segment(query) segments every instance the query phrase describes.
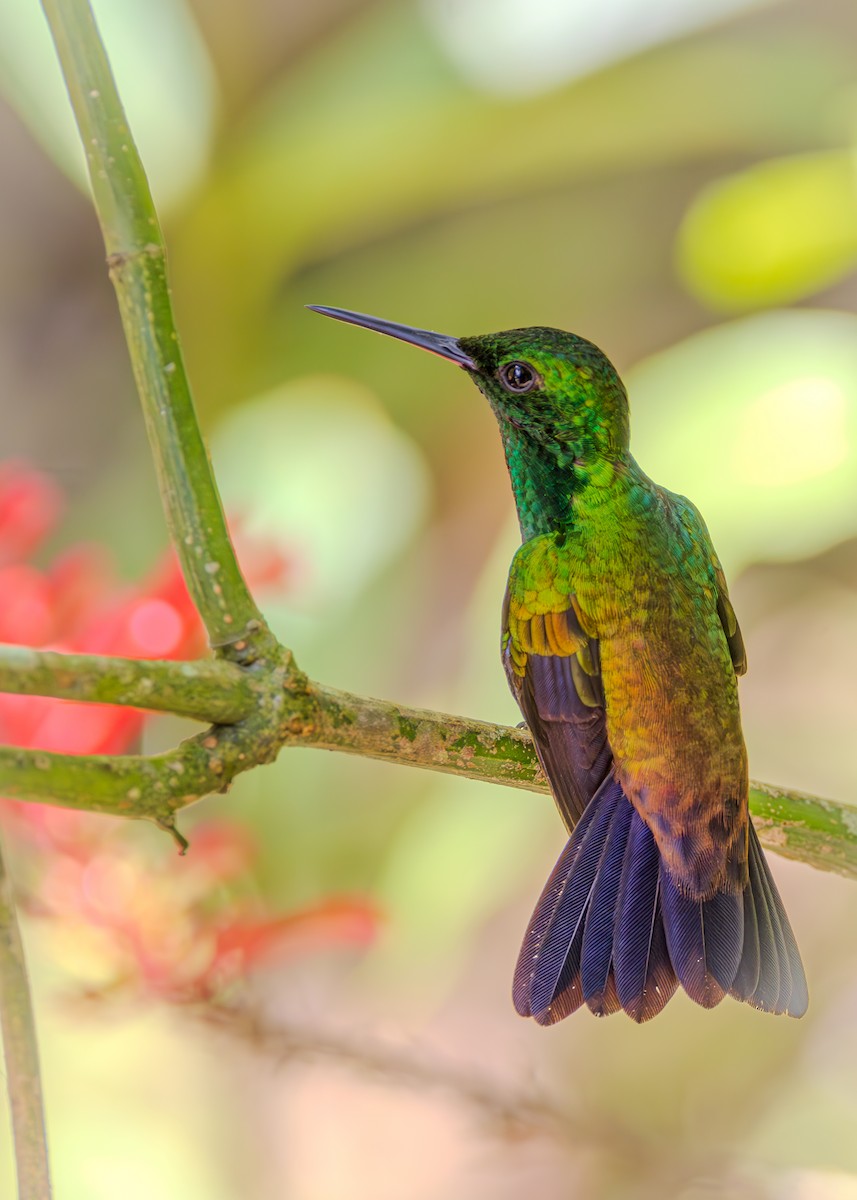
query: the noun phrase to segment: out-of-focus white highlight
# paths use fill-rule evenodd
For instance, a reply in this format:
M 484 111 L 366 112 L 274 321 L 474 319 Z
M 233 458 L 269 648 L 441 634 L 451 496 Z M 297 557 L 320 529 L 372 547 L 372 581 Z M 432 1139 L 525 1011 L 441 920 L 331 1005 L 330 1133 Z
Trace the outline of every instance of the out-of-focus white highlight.
M 186 0 L 91 0 L 133 137 L 141 154 L 157 207 L 163 211 L 179 201 L 201 178 L 206 166 L 213 134 L 217 95 L 216 79 L 207 51 Z M 48 27 L 39 3 L 17 2 L 0 5 L 0 87 L 44 149 L 79 186 L 87 187 L 84 155 Z
M 643 468 L 662 485 L 692 498 L 704 516 L 729 576 L 754 562 L 796 559 L 818 553 L 841 540 L 857 536 L 857 317 L 845 312 L 790 309 L 754 315 L 697 333 L 624 373 L 631 401 L 632 447 Z
M 423 0 L 428 19 L 448 54 L 471 82 L 490 91 L 515 94 L 538 93 L 660 43 L 772 0 L 661 0 L 654 4 L 647 0 L 525 0 Z

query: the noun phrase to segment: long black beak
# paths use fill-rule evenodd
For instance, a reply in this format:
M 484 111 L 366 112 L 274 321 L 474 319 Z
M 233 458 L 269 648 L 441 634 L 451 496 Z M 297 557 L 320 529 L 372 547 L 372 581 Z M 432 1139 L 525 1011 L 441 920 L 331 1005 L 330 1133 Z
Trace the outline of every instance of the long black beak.
M 411 327 L 387 321 L 376 317 L 341 309 L 323 306 L 307 305 L 309 309 L 340 321 L 364 327 L 373 331 L 410 343 L 469 370 L 478 370 L 476 364 L 461 348 L 457 339 L 451 336 Z

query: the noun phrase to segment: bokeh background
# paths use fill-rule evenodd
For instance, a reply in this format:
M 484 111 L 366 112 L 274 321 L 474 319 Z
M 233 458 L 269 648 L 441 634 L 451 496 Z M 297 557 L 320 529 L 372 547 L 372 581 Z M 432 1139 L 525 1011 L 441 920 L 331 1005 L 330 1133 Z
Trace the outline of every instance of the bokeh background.
M 421 0 L 148 0 L 104 0 L 95 7 L 166 228 L 176 309 L 197 402 L 228 510 L 289 565 L 285 583 L 264 593 L 265 613 L 311 675 L 342 688 L 499 721 L 517 720 L 497 659 L 498 610 L 516 531 L 498 439 L 486 406 L 461 373 L 426 355 L 306 313 L 305 302 L 344 306 L 459 335 L 537 323 L 573 329 L 602 345 L 630 385 L 635 454 L 651 475 L 699 503 L 724 561 L 750 656 L 741 694 L 753 776 L 851 802 L 857 783 L 857 9 L 847 0 Z M 349 896 L 374 936 L 313 936 L 230 982 L 229 1000 L 254 1018 L 218 1021 L 140 976 L 108 987 L 110 947 L 31 901 L 53 868 L 30 848 L 18 868 L 32 913 L 25 927 L 37 996 L 58 1199 L 450 1200 L 521 1196 L 857 1198 L 857 891 L 854 883 L 775 858 L 772 863 L 805 957 L 813 1001 L 804 1021 L 775 1020 L 730 1002 L 707 1014 L 679 995 L 651 1026 L 579 1015 L 548 1032 L 516 1019 L 507 993 L 519 938 L 563 834 L 544 797 L 316 752 L 292 751 L 185 815 L 188 835 L 218 819 L 256 848 L 211 893 L 251 895 L 259 912 L 302 915 Z M 42 566 L 83 539 L 107 548 L 127 581 L 146 577 L 167 542 L 115 306 L 59 76 L 36 0 L 0 7 L 0 411 L 3 454 L 51 474 L 68 497 L 65 518 L 39 553 Z M 98 874 L 101 907 L 121 906 L 134 887 L 137 908 L 168 943 L 185 869 L 165 836 L 110 824 L 111 860 Z M 186 727 L 163 719 L 145 726 L 147 749 L 172 742 Z M 0 1144 L 0 1193 L 13 1192 L 9 1142 Z

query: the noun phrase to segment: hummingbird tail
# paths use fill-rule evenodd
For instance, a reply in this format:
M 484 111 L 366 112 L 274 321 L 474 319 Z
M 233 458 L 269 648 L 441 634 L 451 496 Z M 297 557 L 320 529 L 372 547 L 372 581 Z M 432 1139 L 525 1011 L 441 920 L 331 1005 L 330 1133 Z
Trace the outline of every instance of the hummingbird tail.
M 611 775 L 590 801 L 554 868 L 531 919 L 514 973 L 513 996 L 516 1011 L 545 1025 L 555 1023 L 585 1004 L 599 1016 L 622 1010 L 639 1023 L 659 1014 L 680 984 L 692 999 L 707 1008 L 716 1004 L 728 993 L 766 1011 L 801 1015 L 807 1004 L 806 984 L 793 934 L 752 826 L 750 830 L 750 874 L 743 893 L 720 892 L 703 901 L 681 893 L 663 863 L 652 833 Z
M 751 821 L 749 832 L 749 880 L 743 894 L 745 916 L 743 953 L 730 993 L 762 1010 L 801 1017 L 808 1007 L 808 989 L 801 958 L 791 926 L 754 828 Z
M 512 988 L 516 1011 L 543 1024 L 555 1024 L 585 1003 L 598 1016 L 624 1009 L 634 1020 L 645 1021 L 658 1013 L 676 991 L 678 981 L 667 950 L 660 898 L 660 856 L 652 835 L 625 796 L 618 782 L 610 775 L 590 801 L 553 870 L 535 910 L 521 948 Z

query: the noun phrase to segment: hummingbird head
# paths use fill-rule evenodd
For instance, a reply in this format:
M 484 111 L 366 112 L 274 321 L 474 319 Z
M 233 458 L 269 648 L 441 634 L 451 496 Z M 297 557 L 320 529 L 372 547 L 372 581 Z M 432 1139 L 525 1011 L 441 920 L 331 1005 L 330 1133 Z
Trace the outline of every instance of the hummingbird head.
M 628 452 L 629 440 L 627 394 L 613 366 L 599 348 L 582 337 L 553 328 L 533 327 L 458 339 L 458 346 L 472 361 L 471 376 L 490 403 L 501 426 L 510 426 L 530 441 L 562 456 L 570 452 L 579 462 L 595 458 L 617 461 Z
M 414 344 L 464 368 L 490 402 L 505 438 L 520 439 L 559 459 L 582 464 L 594 460 L 618 461 L 628 453 L 629 434 L 627 395 L 616 371 L 604 354 L 591 341 L 554 328 L 532 327 L 470 337 L 457 338 L 394 323 L 342 309 L 308 305 L 313 311 Z

